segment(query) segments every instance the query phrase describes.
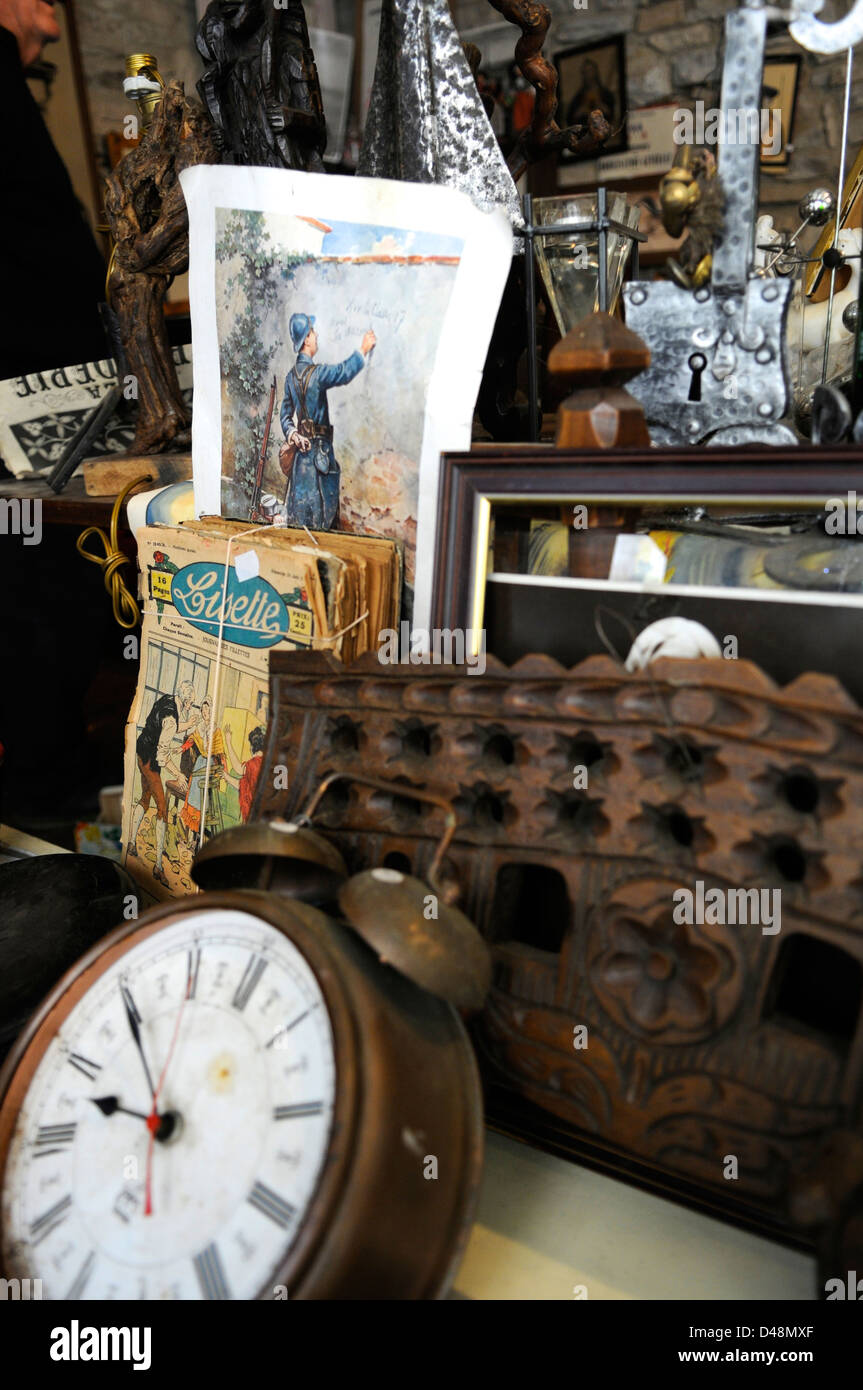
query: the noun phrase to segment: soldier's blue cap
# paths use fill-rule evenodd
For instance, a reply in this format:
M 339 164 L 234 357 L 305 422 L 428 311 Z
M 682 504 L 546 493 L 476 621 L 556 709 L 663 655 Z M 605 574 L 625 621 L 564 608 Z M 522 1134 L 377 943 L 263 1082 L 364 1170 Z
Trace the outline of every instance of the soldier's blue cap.
M 289 324 L 289 330 L 294 349 L 299 352 L 310 330 L 315 325 L 315 317 L 300 313 L 296 313 L 291 316 Z

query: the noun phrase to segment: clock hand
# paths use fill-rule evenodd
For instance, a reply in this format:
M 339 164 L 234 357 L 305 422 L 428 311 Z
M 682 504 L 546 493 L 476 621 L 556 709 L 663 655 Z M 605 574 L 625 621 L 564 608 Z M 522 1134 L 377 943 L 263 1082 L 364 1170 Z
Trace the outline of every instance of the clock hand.
M 139 1026 L 140 1019 L 133 999 L 126 985 L 121 983 L 120 990 L 131 1032 L 140 1056 L 148 1085 L 150 1095 L 155 1102 L 155 1090 L 143 1048 Z
M 103 1115 L 110 1116 L 117 1112 L 129 1115 L 146 1121 L 148 1117 L 144 1113 L 128 1109 L 122 1106 L 116 1096 L 107 1096 L 99 1098 L 90 1098 L 95 1105 L 99 1108 Z
M 174 1113 L 169 1111 L 157 1117 L 158 1123 L 154 1132 L 150 1125 L 150 1117 L 142 1112 L 129 1109 L 120 1105 L 117 1096 L 106 1096 L 99 1098 L 90 1098 L 105 1116 L 110 1116 L 116 1113 L 121 1113 L 145 1121 L 151 1129 L 152 1137 L 159 1142 L 166 1142 L 173 1134 L 178 1121 L 178 1116 Z
M 151 1175 L 154 1140 L 163 1136 L 162 1124 L 168 1116 L 160 1118 L 157 1111 L 157 1102 L 163 1086 L 170 1061 L 174 1053 L 184 1009 L 187 1001 L 191 995 L 193 980 L 193 976 L 190 965 L 185 990 L 175 1023 L 174 1031 L 166 1059 L 156 1088 L 152 1088 L 152 1112 L 146 1119 L 149 1135 L 146 1165 L 146 1181 L 144 1215 L 152 1215 Z M 173 1116 L 172 1120 L 171 1129 L 173 1129 Z

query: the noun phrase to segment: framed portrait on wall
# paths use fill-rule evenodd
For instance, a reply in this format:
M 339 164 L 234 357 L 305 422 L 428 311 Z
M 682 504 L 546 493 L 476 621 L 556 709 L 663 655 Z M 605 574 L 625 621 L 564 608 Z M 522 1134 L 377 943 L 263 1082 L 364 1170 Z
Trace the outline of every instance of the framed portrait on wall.
M 615 154 L 627 149 L 627 106 L 624 35 L 618 35 L 605 40 L 566 49 L 554 55 L 559 79 L 557 123 L 563 128 L 586 122 L 591 110 L 601 110 L 614 132 L 602 150 L 605 155 Z M 565 150 L 561 155 L 561 162 L 570 163 L 587 158 L 595 158 L 595 152 L 583 156 Z

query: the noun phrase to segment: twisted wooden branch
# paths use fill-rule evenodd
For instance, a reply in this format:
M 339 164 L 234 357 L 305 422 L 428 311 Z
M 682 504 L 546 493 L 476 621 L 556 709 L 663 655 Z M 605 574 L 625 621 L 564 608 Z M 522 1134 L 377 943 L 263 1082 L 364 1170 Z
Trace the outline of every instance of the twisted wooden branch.
M 521 72 L 537 93 L 531 128 L 522 133 L 508 159 L 508 164 L 514 179 L 518 179 L 529 164 L 555 151 L 566 150 L 581 154 L 588 154 L 602 147 L 613 132 L 602 112 L 595 110 L 589 114 L 587 124 L 561 129 L 556 122 L 558 79 L 556 69 L 542 56 L 542 47 L 551 24 L 551 15 L 546 5 L 532 0 L 489 0 L 489 4 L 509 22 L 518 26 L 523 33 L 515 48 L 515 58 Z

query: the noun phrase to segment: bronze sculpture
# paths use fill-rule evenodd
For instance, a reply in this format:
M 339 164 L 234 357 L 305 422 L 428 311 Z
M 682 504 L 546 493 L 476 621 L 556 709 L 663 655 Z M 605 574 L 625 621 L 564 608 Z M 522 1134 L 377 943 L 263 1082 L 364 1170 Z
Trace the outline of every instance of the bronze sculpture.
M 722 185 L 716 170 L 716 161 L 710 152 L 685 145 L 680 147 L 671 170 L 660 181 L 660 195 L 663 227 L 674 238 L 680 237 L 687 228 L 690 233 L 675 259 L 669 259 L 667 266 L 672 278 L 685 289 L 699 289 L 710 280 L 714 245 L 722 232 L 725 201 Z

